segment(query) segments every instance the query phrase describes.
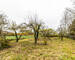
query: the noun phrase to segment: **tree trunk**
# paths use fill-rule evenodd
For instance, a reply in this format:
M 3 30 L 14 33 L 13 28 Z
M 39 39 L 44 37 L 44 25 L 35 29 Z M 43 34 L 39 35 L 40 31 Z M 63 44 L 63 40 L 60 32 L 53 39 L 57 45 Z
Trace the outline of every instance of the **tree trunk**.
M 18 38 L 16 38 L 16 42 L 18 42 Z
M 61 36 L 61 40 L 63 41 L 63 36 Z
M 34 32 L 35 44 L 37 44 L 38 36 L 38 32 L 36 31 Z
M 35 44 L 37 44 L 37 38 L 35 36 Z
M 18 40 L 17 32 L 15 30 L 16 42 L 18 42 L 19 38 Z

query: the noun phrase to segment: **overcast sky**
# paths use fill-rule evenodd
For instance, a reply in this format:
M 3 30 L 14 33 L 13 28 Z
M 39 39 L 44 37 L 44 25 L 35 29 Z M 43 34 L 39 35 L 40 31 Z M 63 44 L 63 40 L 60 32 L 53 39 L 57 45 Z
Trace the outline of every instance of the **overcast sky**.
M 35 14 L 35 13 L 39 15 L 44 21 L 46 24 L 46 26 L 47 24 L 49 28 L 50 27 L 54 29 L 56 29 L 58 26 L 60 22 L 60 21 L 62 18 L 63 13 L 66 7 L 72 7 L 72 2 L 69 0 L 0 0 L 0 11 L 4 12 L 9 18 L 10 20 L 14 20 L 18 22 L 16 23 L 20 23 L 23 22 L 26 16 L 31 14 Z

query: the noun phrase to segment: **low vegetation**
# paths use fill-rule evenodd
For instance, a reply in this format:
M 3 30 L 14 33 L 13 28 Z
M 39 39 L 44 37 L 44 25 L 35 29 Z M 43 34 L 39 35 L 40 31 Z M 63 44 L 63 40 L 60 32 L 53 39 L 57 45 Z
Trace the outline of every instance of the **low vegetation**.
M 10 45 L 13 47 L 0 51 L 0 60 L 75 60 L 75 42 L 74 44 L 75 40 L 70 39 L 66 38 L 64 38 L 63 43 L 59 38 L 55 37 L 56 38 L 51 38 L 51 40 L 48 40 L 48 45 L 44 45 L 44 41 L 40 38 L 40 40 L 39 40 L 37 45 L 36 45 L 32 42 L 35 40 L 31 39 L 28 39 L 20 40 L 19 43 L 15 43 L 15 41 L 10 42 Z
M 4 39 L 3 37 L 0 37 L 0 50 L 4 48 L 8 48 L 10 45 L 9 46 L 9 41 Z

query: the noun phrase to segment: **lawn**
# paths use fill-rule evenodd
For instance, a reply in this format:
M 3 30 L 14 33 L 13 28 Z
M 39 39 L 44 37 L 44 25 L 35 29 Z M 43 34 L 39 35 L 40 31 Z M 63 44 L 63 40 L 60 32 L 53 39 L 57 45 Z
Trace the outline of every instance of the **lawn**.
M 43 39 L 39 39 L 38 42 L 38 44 L 36 45 L 34 45 L 34 40 L 32 39 L 24 39 L 19 41 L 18 43 L 14 42 L 10 42 L 11 47 L 7 49 L 1 50 L 0 53 L 0 60 L 75 60 L 75 40 L 70 39 L 66 38 L 65 37 L 63 41 L 62 41 L 58 38 L 52 38 L 46 42 L 48 42 L 48 44 L 46 45 L 44 45 Z
M 9 40 L 15 40 L 17 38 L 14 36 L 6 36 L 6 39 Z M 32 38 L 34 37 L 32 35 L 28 35 L 26 36 L 22 36 L 21 39 L 25 39 Z M 18 37 L 19 37 L 19 36 L 18 35 Z

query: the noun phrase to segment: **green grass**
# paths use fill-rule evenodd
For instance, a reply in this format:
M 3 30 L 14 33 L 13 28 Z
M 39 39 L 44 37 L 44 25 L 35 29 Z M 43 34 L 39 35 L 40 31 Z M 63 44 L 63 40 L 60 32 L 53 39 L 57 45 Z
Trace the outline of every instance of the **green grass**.
M 1 51 L 0 52 L 0 60 L 75 60 L 75 40 L 70 39 L 66 38 L 65 37 L 63 41 L 62 41 L 58 38 L 51 38 L 51 40 L 48 40 L 48 41 L 47 45 L 44 45 L 44 43 L 43 39 L 39 40 L 38 39 L 38 44 L 36 45 L 34 45 L 34 40 L 32 39 L 27 39 L 21 40 L 17 43 L 13 41 L 14 42 L 10 42 L 11 48 L 5 49 Z
M 9 40 L 15 40 L 17 38 L 14 36 L 6 36 L 6 39 Z M 29 36 L 22 36 L 21 39 L 26 39 L 33 38 L 33 36 L 31 35 L 27 35 Z M 19 36 L 18 35 L 18 37 L 19 37 Z

